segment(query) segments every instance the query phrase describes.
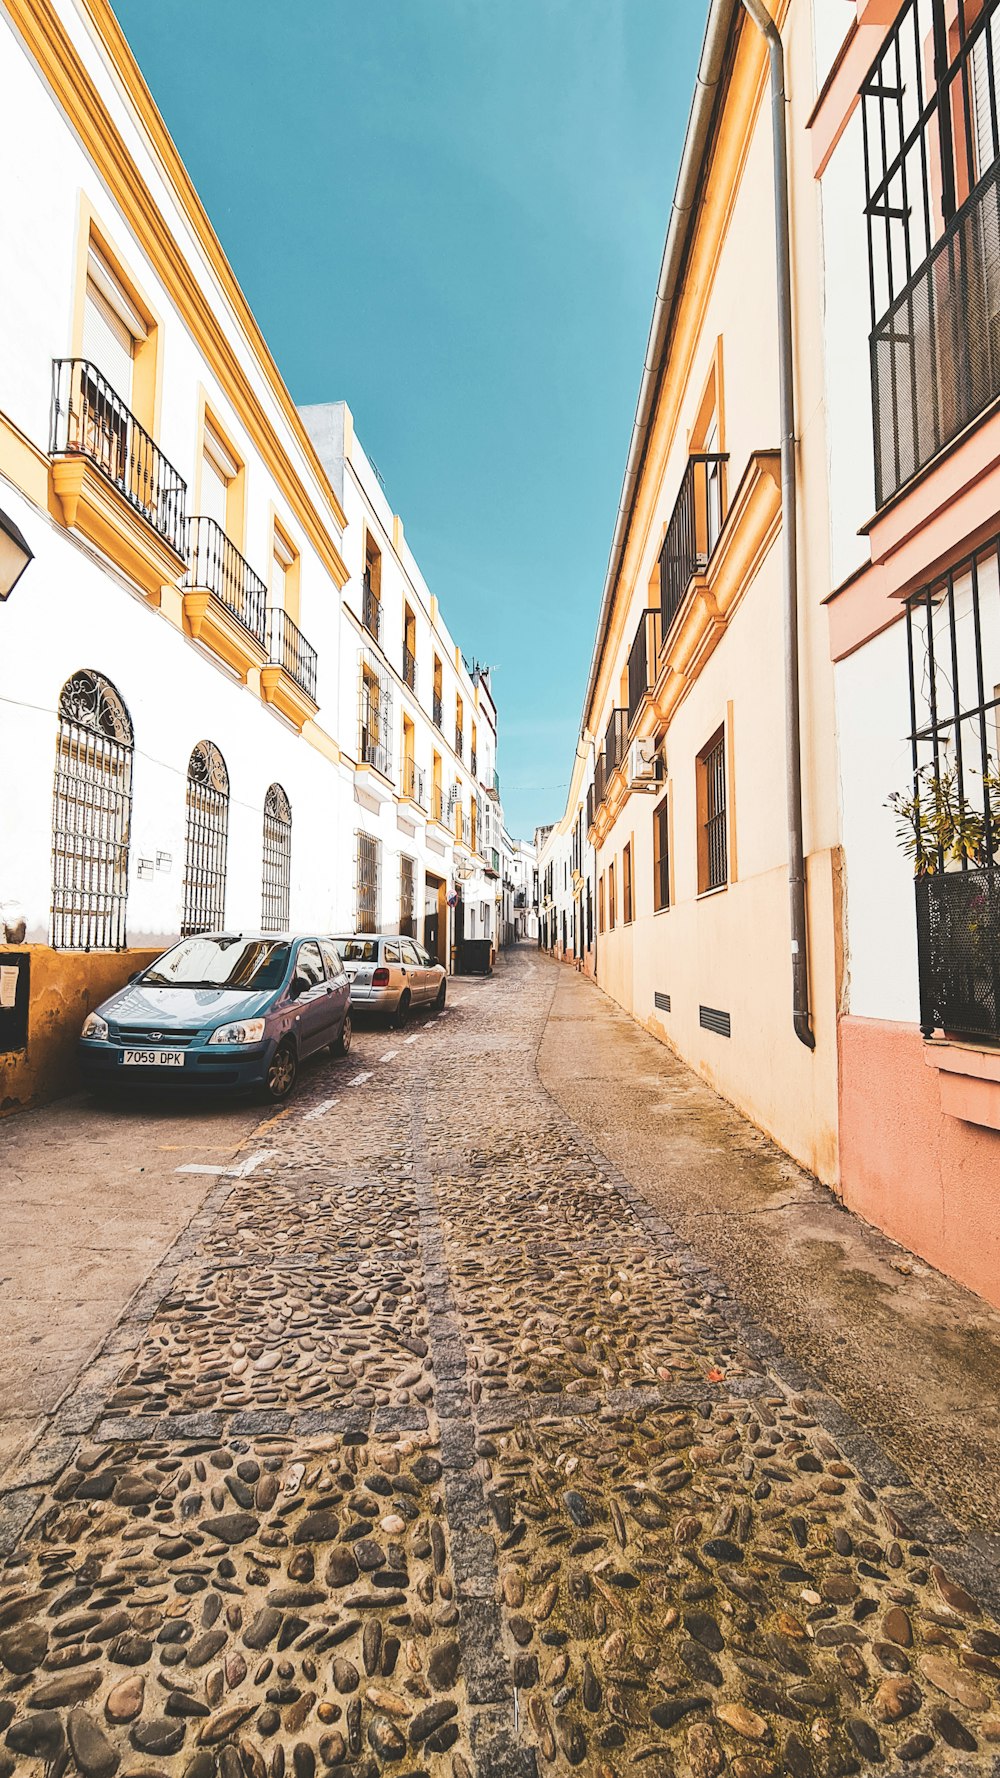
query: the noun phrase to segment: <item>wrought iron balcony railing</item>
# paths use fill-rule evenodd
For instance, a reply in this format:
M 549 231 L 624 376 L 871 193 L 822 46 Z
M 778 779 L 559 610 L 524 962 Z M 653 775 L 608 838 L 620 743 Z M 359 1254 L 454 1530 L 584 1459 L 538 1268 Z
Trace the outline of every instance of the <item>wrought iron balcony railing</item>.
M 438 692 L 433 693 L 432 708 L 432 718 L 436 727 L 441 730 L 443 726 L 442 695 Z
M 664 640 L 694 575 L 706 569 L 714 552 L 725 514 L 723 477 L 728 455 L 699 453 L 691 456 L 667 530 L 660 557 L 661 625 Z
M 965 201 L 928 257 L 872 332 L 870 352 L 875 446 L 875 499 L 879 510 L 1000 395 L 1000 161 Z
M 276 608 L 269 613 L 269 652 L 271 662 L 281 666 L 284 670 L 315 704 L 317 685 L 317 652 L 304 636 L 292 619 L 282 609 Z
M 461 760 L 463 752 L 464 738 L 462 727 L 456 724 L 455 735 L 455 752 Z
M 1000 861 L 982 867 L 942 872 L 916 878 L 919 983 L 921 1027 L 927 1036 L 937 1029 L 967 1037 L 1000 1040 Z
M 382 609 L 380 600 L 372 586 L 370 574 L 366 571 L 363 577 L 362 590 L 362 618 L 365 627 L 377 641 L 381 641 Z
M 593 788 L 594 798 L 594 809 L 595 815 L 604 800 L 606 784 L 606 765 L 605 754 L 603 748 L 596 756 Z
M 204 589 L 211 593 L 262 646 L 267 646 L 267 588 L 214 519 L 198 515 L 190 521 L 190 550 L 188 582 L 191 589 Z
M 646 697 L 655 685 L 661 633 L 661 613 L 659 608 L 648 608 L 641 616 L 628 659 L 628 723 L 630 728 L 638 714 Z
M 587 794 L 586 813 L 586 823 L 588 832 L 593 825 L 595 814 L 595 785 L 592 783 L 588 788 Z
M 432 783 L 430 794 L 430 815 L 431 819 L 443 825 L 445 824 L 444 804 L 444 796 L 443 787 L 437 783 Z
M 416 663 L 415 656 L 404 642 L 402 655 L 403 667 L 402 677 L 404 682 L 411 690 L 416 691 Z
M 403 761 L 402 795 L 422 809 L 427 810 L 425 772 L 407 755 Z
M 474 747 L 470 749 L 470 770 L 473 777 L 477 777 L 477 752 Z
M 388 779 L 391 777 L 391 763 L 388 749 L 381 738 L 381 730 L 363 723 L 360 738 L 360 753 L 361 763 L 372 767 Z
M 51 455 L 86 457 L 92 463 L 181 558 L 187 554 L 186 483 L 96 366 L 85 359 L 53 360 L 50 442 Z
M 617 708 L 612 711 L 605 733 L 605 746 L 604 751 L 606 776 L 605 789 L 607 789 L 607 782 L 624 758 L 627 748 L 628 724 L 628 711 L 623 708 Z

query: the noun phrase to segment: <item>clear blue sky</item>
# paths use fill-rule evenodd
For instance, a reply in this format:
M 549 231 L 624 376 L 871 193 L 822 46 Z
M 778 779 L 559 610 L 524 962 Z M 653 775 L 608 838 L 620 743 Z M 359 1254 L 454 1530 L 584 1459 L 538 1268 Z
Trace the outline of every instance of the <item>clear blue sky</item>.
M 562 814 L 663 244 L 706 11 L 704 0 L 283 0 L 115 0 L 120 20 L 296 402 L 346 398 L 424 573 L 465 653 L 492 664 L 501 720 L 500 768 L 507 826 L 519 836 Z

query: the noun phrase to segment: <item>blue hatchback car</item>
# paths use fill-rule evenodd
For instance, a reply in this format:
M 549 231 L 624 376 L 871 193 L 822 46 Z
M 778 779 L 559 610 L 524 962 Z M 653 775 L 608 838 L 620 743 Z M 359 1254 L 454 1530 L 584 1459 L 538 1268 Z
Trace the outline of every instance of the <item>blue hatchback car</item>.
M 283 1101 L 293 1092 L 301 1060 L 326 1047 L 345 1055 L 351 1044 L 350 987 L 338 952 L 330 940 L 312 935 L 251 935 L 243 933 L 207 933 L 182 940 L 87 1017 L 77 1046 L 84 1083 L 95 1089 L 126 1088 L 138 1083 L 259 1090 L 272 1101 Z

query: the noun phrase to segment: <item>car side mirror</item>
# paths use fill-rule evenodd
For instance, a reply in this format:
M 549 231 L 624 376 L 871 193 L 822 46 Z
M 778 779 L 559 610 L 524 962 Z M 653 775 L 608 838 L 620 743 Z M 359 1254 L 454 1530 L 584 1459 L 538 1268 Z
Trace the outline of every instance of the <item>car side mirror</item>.
M 297 972 L 293 977 L 291 982 L 289 994 L 291 999 L 297 999 L 308 990 L 310 983 L 307 977 Z

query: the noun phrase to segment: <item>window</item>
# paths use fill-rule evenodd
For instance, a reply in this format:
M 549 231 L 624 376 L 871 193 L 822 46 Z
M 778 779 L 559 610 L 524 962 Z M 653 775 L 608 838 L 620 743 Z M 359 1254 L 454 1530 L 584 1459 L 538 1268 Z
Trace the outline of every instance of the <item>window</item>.
M 603 872 L 598 880 L 598 929 L 600 935 L 606 931 L 606 912 L 605 879 Z
M 295 975 L 304 978 L 311 988 L 320 985 L 325 981 L 325 970 L 318 944 L 308 940 L 300 945 L 295 962 Z
M 617 919 L 616 870 L 614 862 L 608 865 L 608 918 L 609 930 L 615 930 Z
M 357 835 L 356 930 L 360 933 L 378 931 L 380 913 L 381 845 L 379 840 L 360 830 Z
M 697 769 L 699 836 L 699 893 L 724 888 L 728 882 L 727 799 L 724 727 L 720 728 L 698 758 Z
M 271 608 L 282 611 L 297 624 L 299 613 L 299 555 L 283 531 L 276 524 L 274 528 L 270 598 Z
M 111 264 L 92 239 L 88 256 L 83 329 L 83 357 L 92 364 L 128 408 L 132 406 L 134 362 L 138 345 L 148 337 L 146 324 Z
M 422 960 L 417 948 L 411 941 L 401 942 L 402 961 L 409 967 L 422 967 Z
M 477 776 L 478 760 L 478 747 L 477 730 L 475 722 L 472 722 L 471 727 L 470 756 L 470 767 L 473 777 Z
M 134 735 L 131 720 L 116 687 L 96 672 L 81 669 L 66 682 L 60 694 L 52 820 L 52 943 L 55 948 L 116 950 L 125 947 Z
M 655 911 L 662 911 L 670 907 L 668 801 L 665 795 L 653 811 L 653 902 Z
M 403 670 L 402 675 L 405 684 L 412 690 L 416 689 L 416 662 L 415 658 L 416 642 L 416 620 L 410 605 L 404 604 L 404 613 L 402 657 Z
M 634 917 L 633 902 L 632 849 L 630 841 L 623 849 L 622 862 L 623 906 L 623 923 L 628 924 L 632 923 Z
M 202 740 L 195 746 L 190 757 L 187 777 L 184 899 L 181 934 L 187 936 L 207 931 L 224 924 L 228 834 L 229 782 L 227 769 L 220 750 L 210 741 Z
M 965 0 L 906 0 L 862 89 L 872 322 L 871 367 L 875 431 L 876 499 L 880 508 L 1000 394 L 1000 23 L 997 0 L 978 5 Z
M 432 787 L 431 818 L 439 823 L 444 823 L 445 819 L 443 795 L 443 775 L 442 756 L 434 751 L 432 758 Z
M 372 766 L 388 779 L 392 769 L 392 696 L 389 678 L 376 656 L 369 651 L 364 651 L 361 663 L 359 724 L 359 763 Z
M 400 860 L 400 896 L 399 929 L 400 933 L 412 937 L 414 932 L 415 872 L 415 863 L 412 857 L 401 853 Z
M 593 914 L 591 885 L 589 877 L 586 884 L 586 949 L 592 948 L 593 942 Z
M 287 795 L 280 784 L 274 783 L 269 787 L 264 804 L 262 909 L 262 931 L 267 932 L 285 931 L 289 927 L 291 832 L 291 810 Z
M 371 534 L 366 534 L 365 547 L 365 566 L 362 593 L 362 617 L 364 625 L 378 641 L 381 637 L 381 553 Z
M 206 414 L 201 470 L 200 501 L 200 514 L 216 523 L 221 530 L 238 544 L 243 540 L 238 534 L 237 496 L 241 467 L 217 429 Z
M 340 956 L 335 946 L 327 941 L 320 940 L 320 947 L 325 965 L 328 978 L 333 981 L 338 980 L 343 973 L 343 967 Z
M 455 750 L 460 759 L 463 755 L 464 737 L 464 708 L 461 696 L 456 695 L 456 704 Z

